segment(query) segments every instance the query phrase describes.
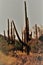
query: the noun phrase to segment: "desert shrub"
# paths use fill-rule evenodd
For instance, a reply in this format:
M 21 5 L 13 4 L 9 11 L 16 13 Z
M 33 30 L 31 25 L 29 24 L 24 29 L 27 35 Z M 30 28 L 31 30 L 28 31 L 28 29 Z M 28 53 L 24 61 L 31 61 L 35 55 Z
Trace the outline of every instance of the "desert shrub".
M 34 52 L 38 52 L 38 43 L 33 44 L 35 45 L 31 45 L 31 51 Z
M 17 39 L 15 42 L 15 48 L 19 50 L 21 50 L 22 45 Z

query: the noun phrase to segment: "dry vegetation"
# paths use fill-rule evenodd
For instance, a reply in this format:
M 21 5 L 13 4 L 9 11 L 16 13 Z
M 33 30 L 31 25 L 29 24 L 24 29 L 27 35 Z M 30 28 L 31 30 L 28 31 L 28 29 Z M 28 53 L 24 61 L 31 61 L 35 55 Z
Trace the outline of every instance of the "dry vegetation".
M 0 36 L 0 65 L 43 65 L 43 53 L 39 52 L 41 53 L 38 52 L 38 53 L 29 52 L 31 53 L 28 55 L 24 52 L 23 53 L 20 51 L 15 51 L 11 50 L 13 51 L 7 51 L 12 48 L 13 48 L 13 45 L 8 45 L 7 40 L 6 42 L 2 36 Z M 37 49 L 42 50 L 43 48 L 43 44 L 41 43 L 39 44 L 38 42 L 37 46 L 35 43 L 36 48 L 39 48 Z M 2 42 L 2 40 L 3 40 L 3 41 Z M 32 47 L 33 47 L 33 46 L 32 45 Z
M 17 51 L 16 54 L 15 52 L 13 57 L 12 54 L 10 54 L 7 56 L 0 51 L 0 65 L 43 65 L 43 54 L 30 53 L 30 55 L 25 54 L 27 53 L 23 53 L 19 51 Z

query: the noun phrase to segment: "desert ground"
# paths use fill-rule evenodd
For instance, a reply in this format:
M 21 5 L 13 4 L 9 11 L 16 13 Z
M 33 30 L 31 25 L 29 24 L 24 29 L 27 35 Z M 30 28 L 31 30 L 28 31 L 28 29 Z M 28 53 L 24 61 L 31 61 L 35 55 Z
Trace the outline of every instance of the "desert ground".
M 37 47 L 39 51 L 36 53 L 34 53 L 30 51 L 29 55 L 28 56 L 26 52 L 21 53 L 23 52 L 16 50 L 18 51 L 12 51 L 14 50 L 8 51 L 8 50 L 12 48 L 13 48 L 14 45 L 8 45 L 7 41 L 2 37 L 4 36 L 0 36 L 0 65 L 43 65 L 43 43 L 38 44 L 40 43 L 36 44 L 38 45 L 35 44 L 36 48 L 35 46 L 35 50 L 37 50 Z M 32 43 L 32 49 L 33 47 L 34 43 L 33 45 Z M 41 50 L 42 50 L 42 51 L 41 52 Z
M 14 52 L 10 52 L 9 55 L 5 55 L 4 53 L 0 51 L 0 65 L 43 65 L 43 54 L 31 53 L 31 51 L 29 55 L 27 55 L 24 51 L 23 53 L 20 51 Z

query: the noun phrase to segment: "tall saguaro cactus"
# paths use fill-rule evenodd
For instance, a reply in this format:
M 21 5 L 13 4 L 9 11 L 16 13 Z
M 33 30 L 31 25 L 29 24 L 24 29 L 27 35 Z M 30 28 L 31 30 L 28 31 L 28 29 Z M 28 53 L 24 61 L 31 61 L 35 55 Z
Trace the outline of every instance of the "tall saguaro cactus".
M 26 1 L 24 1 L 25 7 L 25 18 L 26 30 L 26 37 L 27 43 L 29 40 L 29 23 L 27 15 L 27 10 L 26 5 Z

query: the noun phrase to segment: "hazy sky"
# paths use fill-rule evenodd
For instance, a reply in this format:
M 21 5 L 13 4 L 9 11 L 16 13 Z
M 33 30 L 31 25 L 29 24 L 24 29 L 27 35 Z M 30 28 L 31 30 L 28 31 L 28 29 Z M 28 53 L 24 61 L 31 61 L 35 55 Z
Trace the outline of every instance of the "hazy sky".
M 3 33 L 3 30 L 6 30 L 7 32 L 7 19 L 9 18 L 11 22 L 12 18 L 15 22 L 18 32 L 20 33 L 22 32 L 20 32 L 24 25 L 25 18 L 23 17 L 25 17 L 24 14 L 24 1 L 22 0 L 0 0 L 0 33 Z M 26 0 L 27 2 L 27 8 L 28 16 L 30 23 L 30 29 L 35 23 L 39 24 L 43 24 L 43 0 Z

